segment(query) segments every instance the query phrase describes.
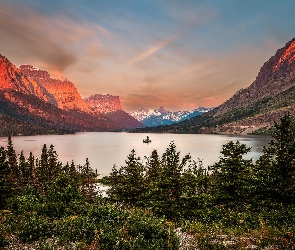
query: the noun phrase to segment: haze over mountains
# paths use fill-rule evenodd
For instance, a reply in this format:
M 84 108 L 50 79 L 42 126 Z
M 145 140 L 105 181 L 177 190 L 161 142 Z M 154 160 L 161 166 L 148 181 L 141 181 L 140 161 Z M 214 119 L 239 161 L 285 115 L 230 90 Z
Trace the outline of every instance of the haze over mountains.
M 282 48 L 277 51 L 261 68 L 255 81 L 249 87 L 238 91 L 228 100 L 213 110 L 200 116 L 189 119 L 179 123 L 168 126 L 161 126 L 153 128 L 139 129 L 135 132 L 158 132 L 181 133 L 213 133 L 236 134 L 259 133 L 263 133 L 271 127 L 284 113 L 289 112 L 294 115 L 295 109 L 295 37 Z
M 129 115 L 124 111 L 118 98 L 108 95 L 100 95 L 104 100 L 105 106 L 101 108 L 86 102 L 91 101 L 91 96 L 86 100 L 82 99 L 77 89 L 73 83 L 67 80 L 52 79 L 47 71 L 37 69 L 30 65 L 22 65 L 19 69 L 6 58 L 0 54 L 0 114 L 1 136 L 14 135 L 21 134 L 26 135 L 56 133 L 69 133 L 83 131 L 114 131 L 139 127 L 144 125 Z

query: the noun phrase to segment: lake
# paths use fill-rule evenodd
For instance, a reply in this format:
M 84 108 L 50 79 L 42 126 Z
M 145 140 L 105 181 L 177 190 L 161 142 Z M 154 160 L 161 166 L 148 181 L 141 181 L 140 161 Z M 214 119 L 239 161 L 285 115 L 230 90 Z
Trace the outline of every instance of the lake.
M 74 160 L 75 164 L 84 164 L 87 157 L 92 168 L 97 170 L 100 175 L 104 176 L 109 174 L 114 164 L 118 166 L 124 165 L 126 158 L 133 148 L 139 157 L 150 156 L 152 152 L 155 148 L 160 156 L 165 151 L 171 141 L 174 141 L 178 151 L 181 152 L 180 156 L 182 157 L 189 153 L 195 161 L 199 158 L 203 160 L 204 166 L 209 166 L 215 163 L 218 159 L 223 145 L 230 141 L 239 141 L 253 148 L 246 158 L 256 159 L 260 156 L 263 146 L 267 145 L 271 138 L 267 136 L 251 136 L 221 135 L 191 134 L 145 134 L 131 133 L 99 132 L 88 132 L 86 133 L 80 133 L 65 135 L 49 135 L 27 136 L 20 136 L 12 137 L 12 141 L 15 149 L 18 154 L 23 150 L 26 157 L 32 152 L 35 157 L 40 157 L 43 145 L 47 144 L 48 149 L 52 143 L 57 152 L 59 161 L 65 163 Z M 7 138 L 0 137 L 0 146 L 7 147 Z M 148 135 L 152 141 L 149 145 L 142 142 Z

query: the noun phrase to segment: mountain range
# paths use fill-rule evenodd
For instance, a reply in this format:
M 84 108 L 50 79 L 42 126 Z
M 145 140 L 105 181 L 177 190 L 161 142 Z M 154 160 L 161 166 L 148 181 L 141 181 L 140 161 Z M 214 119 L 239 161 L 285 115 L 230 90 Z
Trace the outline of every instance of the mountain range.
M 191 118 L 179 123 L 166 126 L 160 126 L 152 128 L 137 129 L 133 132 L 155 132 L 178 133 L 208 133 L 233 134 L 266 133 L 283 114 L 288 112 L 291 114 L 295 114 L 295 37 L 282 48 L 277 51 L 261 68 L 254 82 L 248 87 L 238 91 L 228 100 L 214 109 L 199 116 Z
M 0 136 L 15 135 L 21 134 L 26 135 L 41 134 L 64 133 L 69 133 L 85 131 L 115 131 L 145 126 L 123 110 L 119 97 L 108 95 L 93 95 L 83 100 L 77 89 L 73 83 L 67 80 L 52 79 L 48 72 L 43 70 L 37 69 L 30 65 L 23 65 L 18 68 L 14 65 L 5 57 L 0 54 L 0 123 L 1 125 Z M 98 97 L 102 100 L 103 106 L 93 104 Z
M 129 114 L 136 119 L 141 122 L 147 127 L 149 127 L 161 125 L 168 125 L 180 122 L 187 119 L 198 116 L 213 109 L 214 108 L 210 108 L 200 107 L 196 109 L 187 111 L 178 111 L 174 112 L 168 111 L 162 106 L 158 109 L 151 110 L 144 108 L 137 110 L 139 111 L 130 112 Z
M 170 112 L 162 107 L 152 111 L 144 109 L 129 114 L 124 111 L 118 96 L 95 94 L 83 99 L 74 84 L 68 80 L 53 79 L 47 71 L 37 69 L 30 65 L 23 65 L 18 68 L 5 57 L 0 54 L 0 136 L 23 134 L 24 135 L 62 133 L 71 133 L 83 131 L 118 131 L 134 129 L 134 132 L 199 133 L 239 134 L 260 133 L 266 133 L 285 112 L 295 114 L 295 37 L 282 48 L 277 50 L 275 54 L 262 66 L 254 82 L 246 88 L 239 90 L 228 100 L 219 106 L 211 110 L 202 108 L 190 111 Z M 144 124 L 151 127 L 144 128 Z

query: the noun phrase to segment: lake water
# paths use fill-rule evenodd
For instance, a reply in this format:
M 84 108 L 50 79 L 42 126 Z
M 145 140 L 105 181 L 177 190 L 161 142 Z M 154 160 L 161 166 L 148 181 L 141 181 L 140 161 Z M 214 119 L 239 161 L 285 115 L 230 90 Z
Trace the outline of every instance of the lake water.
M 203 160 L 204 166 L 209 166 L 215 163 L 218 159 L 223 145 L 230 141 L 239 141 L 253 148 L 251 153 L 247 155 L 247 158 L 257 159 L 261 153 L 263 147 L 269 143 L 271 137 L 263 136 L 240 136 L 218 135 L 190 134 L 149 134 L 127 133 L 97 132 L 89 132 L 85 133 L 79 133 L 68 135 L 50 135 L 28 136 L 20 136 L 12 137 L 12 141 L 15 149 L 18 154 L 23 150 L 26 157 L 32 152 L 35 157 L 40 157 L 42 148 L 45 143 L 48 147 L 53 144 L 57 152 L 59 161 L 66 163 L 74 160 L 75 164 L 84 164 L 87 157 L 92 168 L 97 170 L 100 175 L 104 176 L 109 174 L 114 164 L 118 166 L 124 165 L 126 158 L 133 148 L 139 157 L 150 156 L 152 152 L 155 148 L 160 156 L 165 151 L 171 141 L 174 141 L 178 151 L 180 151 L 182 157 L 189 153 L 195 161 L 199 158 Z M 7 147 L 7 138 L 0 138 L 0 146 Z M 142 143 L 146 136 L 150 137 L 152 142 L 148 144 Z

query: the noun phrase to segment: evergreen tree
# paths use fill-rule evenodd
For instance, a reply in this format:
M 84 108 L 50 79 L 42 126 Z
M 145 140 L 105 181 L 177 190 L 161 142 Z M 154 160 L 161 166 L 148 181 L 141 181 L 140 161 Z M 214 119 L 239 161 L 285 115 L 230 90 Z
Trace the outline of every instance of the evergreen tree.
M 250 196 L 249 196 L 251 189 L 251 169 L 253 168 L 253 164 L 252 159 L 246 160 L 242 157 L 246 154 L 251 151 L 251 148 L 246 146 L 245 144 L 241 144 L 239 141 L 235 142 L 231 141 L 224 145 L 221 152 L 223 156 L 220 157 L 220 160 L 211 167 L 212 173 L 212 188 L 211 192 L 217 205 L 222 205 L 232 207 L 239 205 L 248 204 L 250 203 Z
M 22 150 L 19 156 L 19 165 L 20 175 L 18 179 L 19 179 L 19 189 L 22 194 L 25 190 L 28 183 L 28 172 L 27 174 L 28 169 L 27 164 L 23 151 Z
M 183 190 L 182 174 L 185 167 L 190 159 L 190 155 L 186 155 L 180 162 L 180 152 L 177 152 L 174 142 L 171 142 L 166 150 L 163 154 L 161 160 L 161 169 L 160 174 L 158 180 L 155 184 L 155 190 L 158 192 L 155 192 L 154 198 L 156 202 L 154 205 L 153 209 L 156 213 L 160 215 L 164 215 L 170 219 L 178 219 L 181 215 L 182 198 Z
M 6 149 L 7 162 L 10 169 L 9 171 L 9 175 L 8 179 L 11 190 L 13 193 L 17 193 L 19 187 L 19 183 L 20 172 L 17 159 L 17 156 L 13 146 L 12 140 L 10 135 L 9 134 L 8 140 L 7 151 Z
M 147 181 L 148 183 L 152 183 L 157 181 L 162 171 L 161 161 L 158 154 L 157 150 L 153 150 L 151 155 L 148 159 L 147 157 L 147 167 L 146 171 Z
M 2 209 L 6 207 L 7 203 L 7 199 L 12 196 L 12 187 L 10 181 L 9 183 L 9 178 L 10 172 L 11 170 L 7 161 L 7 154 L 6 150 L 2 147 L 0 147 L 0 209 Z
M 190 163 L 186 169 L 185 168 L 182 177 L 183 195 L 188 198 L 196 197 L 203 194 L 207 192 L 209 188 L 210 177 L 207 169 L 203 167 L 202 161 L 198 160 L 198 162 L 194 161 L 190 162 Z
M 97 189 L 96 185 L 97 181 L 96 179 L 97 175 L 94 172 L 90 165 L 88 158 L 86 158 L 86 162 L 84 166 L 80 168 L 81 174 L 81 187 L 83 195 L 86 197 L 89 202 L 93 202 L 94 201 L 97 194 Z
M 143 165 L 140 161 L 140 157 L 138 157 L 133 149 L 128 156 L 126 161 L 126 165 L 121 167 L 119 170 L 114 166 L 111 174 L 109 179 L 110 189 L 106 192 L 112 200 L 118 202 L 122 202 L 126 204 L 133 205 L 137 205 L 142 204 L 143 198 L 145 194 L 145 187 L 144 182 L 145 170 Z
M 16 176 L 20 173 L 18 171 L 17 156 L 13 146 L 12 140 L 10 134 L 8 138 L 7 152 L 8 162 L 11 168 L 15 174 Z
M 275 129 L 272 136 L 275 139 L 270 142 L 269 146 L 264 148 L 262 156 L 259 159 L 256 164 L 256 173 L 255 177 L 256 181 L 256 192 L 259 198 L 263 201 L 269 200 L 273 202 L 288 204 L 295 204 L 295 184 L 294 180 L 295 176 L 295 128 L 294 121 L 290 114 L 286 114 L 280 119 L 280 123 L 275 123 Z
M 39 191 L 41 190 L 41 186 L 38 179 L 37 173 L 36 166 L 38 166 L 38 162 L 37 158 L 35 163 L 35 158 L 32 153 L 31 151 L 27 160 L 27 174 L 26 179 L 27 177 L 27 182 L 29 183 L 31 187 L 33 187 L 35 191 Z
M 42 159 L 38 160 L 38 164 L 39 162 L 37 170 L 38 172 L 38 178 L 44 186 L 50 178 L 51 180 L 51 176 L 49 174 L 48 159 L 48 155 L 47 146 L 45 143 L 42 148 L 41 158 Z
M 48 164 L 48 174 L 51 178 L 51 180 L 55 180 L 62 168 L 62 164 L 58 161 L 58 156 L 56 151 L 55 150 L 53 145 L 51 144 L 49 148 L 47 153 L 48 159 L 47 158 Z

